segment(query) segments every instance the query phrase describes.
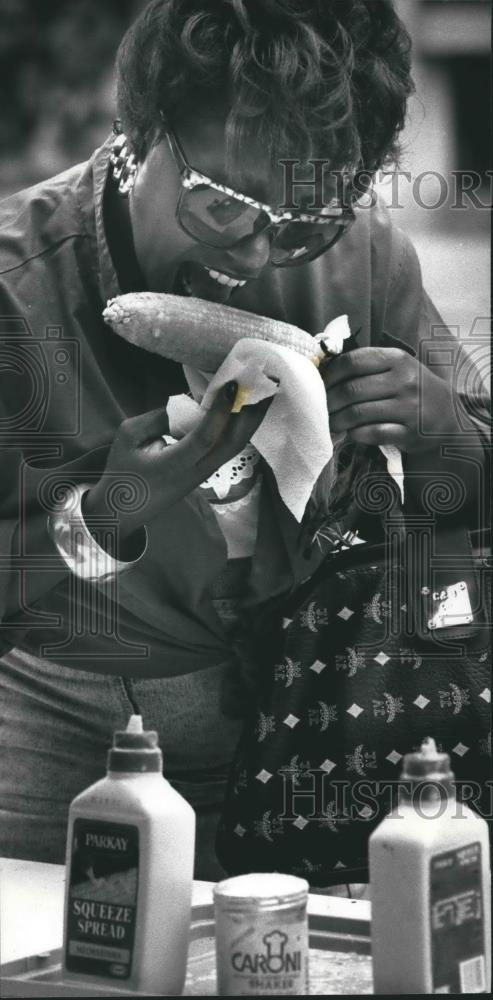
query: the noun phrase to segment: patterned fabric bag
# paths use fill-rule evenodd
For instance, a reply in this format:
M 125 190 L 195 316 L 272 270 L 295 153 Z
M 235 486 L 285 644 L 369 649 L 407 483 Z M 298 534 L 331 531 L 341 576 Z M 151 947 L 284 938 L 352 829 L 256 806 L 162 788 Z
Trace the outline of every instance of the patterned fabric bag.
M 234 762 L 216 845 L 219 860 L 230 874 L 258 870 L 279 870 L 303 875 L 314 886 L 367 881 L 367 844 L 370 833 L 395 801 L 403 755 L 418 748 L 423 738 L 433 735 L 440 749 L 450 754 L 458 785 L 458 796 L 484 815 L 491 815 L 490 653 L 487 614 L 490 592 L 490 561 L 487 548 L 472 550 L 470 534 L 461 528 L 435 537 L 418 518 L 415 525 L 387 524 L 385 544 L 360 545 L 325 559 L 322 565 L 282 609 L 269 609 L 263 620 L 252 622 L 259 675 L 263 677 Z

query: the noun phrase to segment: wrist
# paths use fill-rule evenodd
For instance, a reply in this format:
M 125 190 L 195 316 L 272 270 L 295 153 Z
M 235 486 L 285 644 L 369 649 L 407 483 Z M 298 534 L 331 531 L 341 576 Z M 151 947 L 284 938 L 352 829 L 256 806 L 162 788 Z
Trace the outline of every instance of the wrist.
M 97 484 L 85 492 L 81 500 L 81 511 L 88 528 L 95 537 L 99 536 L 104 531 L 111 534 L 119 540 L 120 546 L 129 544 L 134 535 L 138 534 L 142 535 L 145 530 L 142 522 L 138 521 L 135 515 L 124 514 L 115 510 L 109 503 L 106 491 Z
M 146 531 L 143 525 L 135 522 L 133 518 L 116 513 L 109 505 L 105 494 L 95 487 L 85 492 L 81 499 L 81 512 L 85 525 L 97 543 L 115 559 L 124 562 L 132 562 L 140 558 L 146 547 Z
M 76 575 L 92 583 L 104 583 L 114 579 L 117 574 L 130 568 L 144 555 L 147 544 L 147 535 L 144 527 L 139 538 L 137 533 L 124 547 L 120 542 L 118 535 L 118 522 L 113 515 L 112 522 L 108 520 L 108 515 L 87 515 L 89 522 L 97 520 L 97 525 L 88 526 L 82 508 L 83 501 L 90 488 L 87 484 L 74 485 L 68 489 L 63 505 L 50 513 L 48 517 L 48 532 L 59 554 L 72 572 Z

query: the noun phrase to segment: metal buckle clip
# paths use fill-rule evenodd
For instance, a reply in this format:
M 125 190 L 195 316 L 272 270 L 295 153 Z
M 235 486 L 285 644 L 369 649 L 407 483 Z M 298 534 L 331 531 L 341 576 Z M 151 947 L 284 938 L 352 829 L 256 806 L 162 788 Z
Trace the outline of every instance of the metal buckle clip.
M 436 630 L 471 623 L 473 619 L 472 609 L 467 584 L 464 580 L 444 588 L 439 591 L 434 591 L 431 596 L 433 615 L 427 622 L 429 630 Z

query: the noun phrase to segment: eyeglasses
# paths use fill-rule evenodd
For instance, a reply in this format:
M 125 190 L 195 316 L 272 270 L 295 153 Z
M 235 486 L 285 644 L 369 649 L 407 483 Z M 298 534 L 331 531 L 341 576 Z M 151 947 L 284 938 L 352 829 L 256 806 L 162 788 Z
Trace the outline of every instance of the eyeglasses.
M 271 238 L 270 261 L 276 267 L 294 266 L 314 260 L 334 245 L 355 220 L 354 210 L 349 206 L 343 207 L 334 200 L 321 214 L 311 215 L 306 213 L 277 211 L 266 205 L 212 180 L 195 169 L 189 164 L 177 137 L 168 127 L 166 135 L 170 149 L 181 177 L 181 188 L 176 209 L 176 218 L 182 229 L 196 240 L 215 249 L 230 249 L 245 240 L 267 232 Z

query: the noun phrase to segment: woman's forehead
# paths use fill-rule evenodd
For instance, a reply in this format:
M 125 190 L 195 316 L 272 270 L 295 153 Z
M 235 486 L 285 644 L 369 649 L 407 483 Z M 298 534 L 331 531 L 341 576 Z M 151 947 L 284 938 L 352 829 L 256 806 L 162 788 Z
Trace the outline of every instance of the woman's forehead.
M 269 196 L 276 195 L 276 189 L 281 189 L 281 165 L 271 164 L 268 152 L 254 136 L 242 146 L 240 153 L 233 159 L 228 153 L 228 145 L 226 135 L 226 120 L 222 115 L 208 118 L 196 118 L 174 126 L 189 164 L 211 179 L 259 200 L 269 202 Z
M 262 140 L 253 135 L 242 147 L 240 153 L 233 162 L 228 155 L 225 115 L 191 117 L 174 127 L 187 160 L 192 167 L 216 181 L 266 204 L 274 206 L 294 201 L 301 208 L 307 208 L 311 202 L 319 203 L 322 196 L 322 172 L 311 162 L 304 161 L 294 153 L 291 157 L 272 159 Z

